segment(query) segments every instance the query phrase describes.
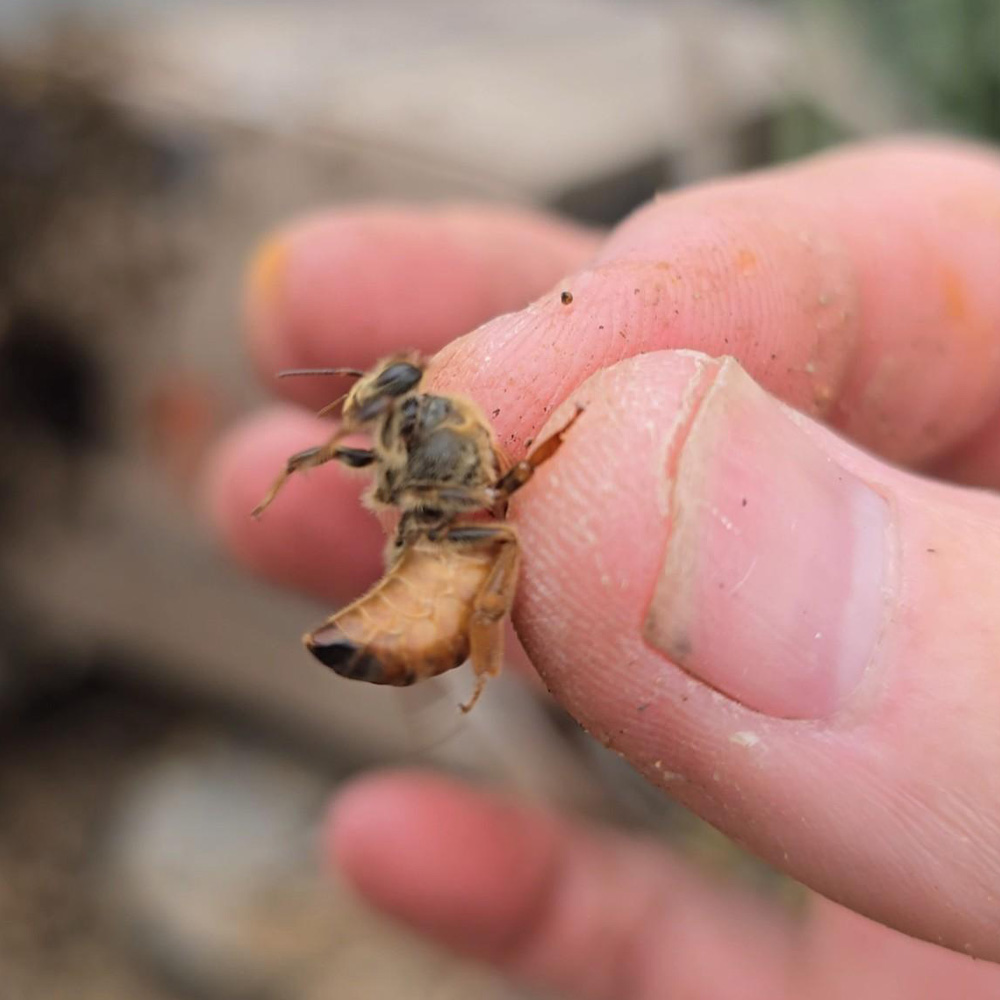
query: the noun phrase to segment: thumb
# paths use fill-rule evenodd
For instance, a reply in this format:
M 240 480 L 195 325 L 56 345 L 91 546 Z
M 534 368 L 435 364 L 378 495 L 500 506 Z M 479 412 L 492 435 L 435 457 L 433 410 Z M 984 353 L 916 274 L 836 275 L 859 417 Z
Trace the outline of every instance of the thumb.
M 524 569 L 515 622 L 548 687 L 590 731 L 703 816 L 812 888 L 900 930 L 1000 961 L 1000 840 L 1000 683 L 1000 620 L 991 611 L 999 602 L 1000 502 L 988 495 L 927 482 L 880 462 L 779 403 L 755 385 L 736 363 L 687 352 L 657 352 L 633 358 L 592 376 L 573 397 L 587 408 L 558 455 L 518 497 L 514 513 L 523 541 Z

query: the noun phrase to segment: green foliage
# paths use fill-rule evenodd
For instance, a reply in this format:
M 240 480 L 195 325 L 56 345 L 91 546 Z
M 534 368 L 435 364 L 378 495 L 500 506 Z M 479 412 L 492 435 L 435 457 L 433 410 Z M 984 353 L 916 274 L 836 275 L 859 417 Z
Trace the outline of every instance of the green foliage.
M 877 61 L 879 70 L 890 79 L 911 107 L 921 109 L 922 118 L 897 123 L 899 128 L 930 127 L 1000 141 L 1000 0 L 786 0 L 791 14 L 799 18 L 815 15 L 834 23 L 849 24 L 853 38 L 862 40 L 866 58 Z M 828 146 L 850 135 L 824 110 L 794 97 L 775 122 L 772 151 L 774 159 L 784 159 Z M 852 44 L 831 32 L 830 44 Z
M 916 91 L 921 102 L 938 113 L 942 120 L 968 133 L 985 137 L 1000 138 L 1000 2 L 995 0 L 839 0 L 854 9 L 856 16 L 868 24 L 872 48 L 906 86 Z

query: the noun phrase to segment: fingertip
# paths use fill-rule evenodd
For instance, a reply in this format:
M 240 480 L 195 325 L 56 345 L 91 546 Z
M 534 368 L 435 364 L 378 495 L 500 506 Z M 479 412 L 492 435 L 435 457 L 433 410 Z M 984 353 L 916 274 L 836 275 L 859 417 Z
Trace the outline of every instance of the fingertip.
M 292 453 L 319 442 L 330 433 L 328 428 L 309 414 L 291 406 L 276 406 L 239 424 L 220 440 L 208 464 L 202 492 L 207 515 L 227 549 L 246 567 L 260 575 L 326 599 L 345 599 L 379 576 L 379 555 L 384 539 L 377 520 L 361 508 L 358 497 L 363 484 L 330 464 L 293 477 L 259 519 L 250 516 Z
M 662 991 L 683 993 L 694 979 L 719 996 L 747 977 L 777 982 L 770 974 L 783 955 L 783 930 L 759 907 L 689 876 L 676 862 L 650 846 L 603 832 L 573 827 L 550 814 L 435 777 L 416 774 L 395 774 L 366 779 L 344 791 L 329 813 L 325 848 L 343 873 L 371 904 L 451 949 L 498 966 L 519 979 L 574 996 L 633 998 L 647 995 L 641 984 L 654 981 Z M 736 963 L 705 967 L 704 958 L 718 953 L 739 954 Z M 761 990 L 752 995 L 779 995 Z
M 329 813 L 324 836 L 325 853 L 342 873 L 371 904 L 453 948 L 467 953 L 495 956 L 514 928 L 519 926 L 555 853 L 556 844 L 550 819 L 518 807 L 500 798 L 467 789 L 444 779 L 416 773 L 398 773 L 364 779 L 341 792 Z
M 578 404 L 584 408 L 557 453 L 514 500 L 513 517 L 522 540 L 524 567 L 514 618 L 530 656 L 555 694 L 577 715 L 581 697 L 610 717 L 634 704 L 647 681 L 622 661 L 627 640 L 641 646 L 641 620 L 669 533 L 670 482 L 668 472 L 675 445 L 719 368 L 716 360 L 691 351 L 665 351 L 636 356 L 600 371 L 584 382 L 550 418 L 538 435 L 539 440 L 565 424 Z M 599 672 L 581 674 L 579 665 L 602 660 L 606 663 Z
M 369 777 L 350 783 L 336 795 L 327 813 L 323 837 L 324 850 L 332 864 L 350 878 L 363 891 L 366 884 L 378 871 L 378 855 L 384 831 L 391 831 L 401 806 L 405 807 L 408 780 L 398 775 Z
M 247 267 L 246 320 L 253 358 L 261 372 L 268 375 L 283 368 L 349 363 L 363 367 L 404 346 L 430 353 L 494 315 L 523 306 L 593 251 L 597 236 L 566 222 L 511 207 L 481 206 L 441 206 L 432 209 L 382 205 L 360 207 L 304 218 L 266 239 Z M 280 387 L 295 398 L 317 404 L 325 390 L 302 380 Z
M 254 535 L 250 512 L 264 494 L 260 488 L 265 480 L 267 469 L 272 469 L 272 478 L 279 466 L 271 466 L 271 456 L 287 445 L 289 429 L 296 436 L 297 415 L 290 407 L 273 409 L 252 415 L 226 431 L 216 443 L 206 464 L 201 490 L 203 508 L 211 524 L 230 551 L 243 562 L 253 562 Z

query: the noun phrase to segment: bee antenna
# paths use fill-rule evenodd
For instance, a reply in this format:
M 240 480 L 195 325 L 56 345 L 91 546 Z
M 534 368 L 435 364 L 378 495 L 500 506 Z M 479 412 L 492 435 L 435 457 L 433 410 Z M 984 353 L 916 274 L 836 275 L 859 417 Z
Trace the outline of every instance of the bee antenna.
M 356 378 L 362 377 L 366 373 L 358 369 L 348 368 L 317 368 L 315 369 L 300 369 L 284 370 L 277 373 L 278 378 L 298 376 L 324 376 L 343 375 Z

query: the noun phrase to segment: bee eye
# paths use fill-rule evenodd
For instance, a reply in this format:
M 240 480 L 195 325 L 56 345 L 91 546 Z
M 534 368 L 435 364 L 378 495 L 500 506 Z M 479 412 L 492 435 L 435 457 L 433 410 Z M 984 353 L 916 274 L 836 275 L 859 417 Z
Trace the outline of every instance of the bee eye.
M 419 367 L 407 362 L 399 362 L 390 365 L 378 375 L 374 383 L 374 388 L 381 394 L 392 396 L 400 396 L 412 390 L 421 380 L 423 373 Z

